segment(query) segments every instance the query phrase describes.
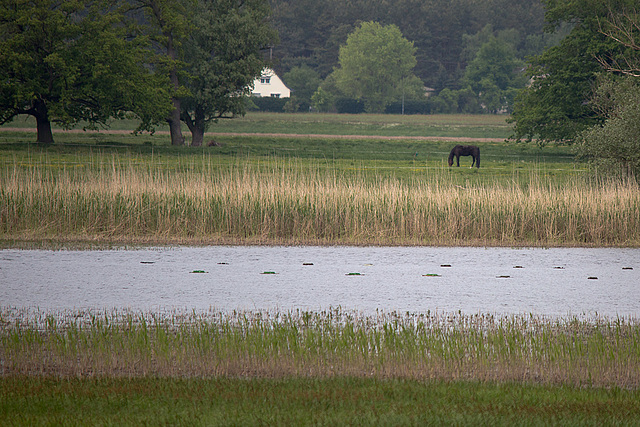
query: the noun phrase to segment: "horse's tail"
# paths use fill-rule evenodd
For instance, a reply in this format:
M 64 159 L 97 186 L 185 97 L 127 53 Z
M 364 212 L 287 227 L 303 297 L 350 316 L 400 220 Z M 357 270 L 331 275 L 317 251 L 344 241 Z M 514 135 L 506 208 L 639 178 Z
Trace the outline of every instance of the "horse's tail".
M 479 168 L 480 168 L 480 151 L 481 150 L 477 149 L 476 158 L 476 167 Z

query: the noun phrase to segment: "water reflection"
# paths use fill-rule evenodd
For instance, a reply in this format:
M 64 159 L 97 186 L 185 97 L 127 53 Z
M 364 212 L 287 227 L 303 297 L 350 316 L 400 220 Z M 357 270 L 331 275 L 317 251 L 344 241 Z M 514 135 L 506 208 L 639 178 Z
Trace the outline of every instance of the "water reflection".
M 0 250 L 0 306 L 37 307 L 45 309 L 126 308 L 146 310 L 185 309 L 291 309 L 320 310 L 338 306 L 373 313 L 376 309 L 418 312 L 423 311 L 459 311 L 470 314 L 481 312 L 548 315 L 591 314 L 635 316 L 640 314 L 640 249 L 575 249 L 444 248 L 424 247 L 214 247 L 148 248 L 136 250 L 82 251 Z

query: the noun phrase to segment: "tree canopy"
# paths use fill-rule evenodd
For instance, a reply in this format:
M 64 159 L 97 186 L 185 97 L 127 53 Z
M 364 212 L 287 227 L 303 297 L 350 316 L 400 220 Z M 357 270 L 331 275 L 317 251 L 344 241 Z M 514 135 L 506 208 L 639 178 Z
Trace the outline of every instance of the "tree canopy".
M 477 97 L 479 103 L 489 112 L 496 113 L 502 110 L 509 110 L 514 100 L 517 91 L 525 86 L 527 81 L 523 72 L 525 62 L 517 59 L 512 45 L 491 35 L 488 40 L 481 45 L 474 57 L 466 67 L 463 82 L 467 84 L 471 90 Z
M 595 126 L 586 130 L 579 135 L 579 155 L 591 161 L 600 168 L 603 172 L 640 178 L 640 114 L 640 83 L 636 77 L 628 77 L 620 79 L 609 78 L 601 78 L 591 103 L 603 118 L 603 124 Z
M 128 112 L 135 114 L 141 121 L 140 129 L 148 129 L 161 118 L 166 111 L 168 97 L 161 81 L 155 78 L 143 65 L 148 52 L 142 39 L 136 37 L 132 39 L 122 24 L 122 16 L 113 4 L 92 1 L 56 2 L 48 0 L 33 2 L 21 0 L 1 0 L 0 8 L 0 76 L 0 124 L 11 120 L 18 115 L 25 114 L 35 117 L 38 131 L 37 142 L 52 143 L 51 121 L 69 127 L 83 121 L 90 127 L 107 124 L 112 117 L 121 117 Z
M 574 26 L 568 36 L 559 44 L 532 58 L 529 73 L 533 80 L 531 85 L 521 93 L 516 103 L 511 119 L 515 124 L 514 139 L 518 140 L 525 139 L 529 141 L 536 137 L 541 146 L 550 141 L 572 142 L 580 132 L 594 125 L 602 122 L 603 118 L 594 111 L 589 102 L 597 76 L 603 71 L 599 58 L 606 58 L 610 61 L 617 61 L 624 53 L 624 49 L 600 31 L 600 22 L 608 16 L 609 9 L 614 2 L 618 5 L 632 0 L 613 0 L 609 2 L 586 0 L 569 1 L 565 0 L 543 0 L 547 8 L 546 16 L 550 30 L 564 22 L 571 22 Z
M 514 41 L 516 56 L 521 59 L 530 54 L 540 53 L 542 48 L 556 41 L 553 34 L 543 34 L 544 12 L 542 0 L 397 0 L 393 1 L 379 0 L 269 0 L 273 10 L 272 21 L 279 33 L 281 43 L 273 48 L 274 58 L 278 58 L 275 68 L 281 76 L 296 66 L 307 65 L 316 71 L 322 79 L 326 78 L 338 64 L 339 48 L 345 44 L 348 36 L 363 22 L 378 22 L 384 25 L 394 24 L 408 40 L 415 45 L 417 63 L 413 72 L 427 86 L 438 92 L 445 88 L 461 89 L 464 70 L 470 59 L 463 54 L 465 36 L 475 35 L 488 25 L 497 33 L 510 30 L 510 40 Z
M 193 29 L 184 42 L 184 85 L 189 92 L 186 96 L 182 97 L 180 109 L 181 118 L 188 126 L 192 134 L 192 145 L 202 145 L 204 133 L 210 123 L 228 114 L 236 115 L 244 113 L 244 96 L 250 93 L 253 79 L 261 73 L 265 63 L 260 51 L 276 40 L 276 35 L 267 21 L 270 9 L 266 0 L 199 0 L 193 16 Z
M 339 58 L 339 66 L 334 73 L 336 85 L 341 92 L 358 100 L 364 100 L 367 112 L 383 112 L 386 105 L 400 97 L 405 83 L 410 82 L 413 75 L 412 71 L 417 62 L 415 56 L 416 49 L 411 42 L 404 38 L 396 25 L 383 26 L 375 22 L 365 22 L 348 37 L 345 45 L 340 49 Z
M 617 57 L 611 54 L 597 58 L 607 73 L 599 76 L 589 105 L 603 120 L 602 125 L 596 125 L 578 135 L 579 147 L 578 153 L 589 160 L 605 173 L 640 179 L 640 95 L 640 22 L 640 15 L 635 4 L 619 5 L 615 8 L 609 3 L 607 19 L 599 20 L 599 31 L 625 51 Z

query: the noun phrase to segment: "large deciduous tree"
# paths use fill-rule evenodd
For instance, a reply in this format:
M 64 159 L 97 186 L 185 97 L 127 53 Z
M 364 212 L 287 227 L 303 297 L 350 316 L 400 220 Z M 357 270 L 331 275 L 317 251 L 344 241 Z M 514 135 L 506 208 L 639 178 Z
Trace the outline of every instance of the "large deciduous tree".
M 367 112 L 384 112 L 385 107 L 392 102 L 399 100 L 409 84 L 415 85 L 417 79 L 412 71 L 417 62 L 415 57 L 416 49 L 411 42 L 404 38 L 397 26 L 393 25 L 384 26 L 376 22 L 365 22 L 348 37 L 345 45 L 340 48 L 339 57 L 339 67 L 333 72 L 337 88 L 346 95 L 364 101 Z
M 204 134 L 210 123 L 229 115 L 244 114 L 244 96 L 250 93 L 253 81 L 261 72 L 265 65 L 261 51 L 275 41 L 276 34 L 267 20 L 270 10 L 267 0 L 198 0 L 192 20 L 193 29 L 183 42 L 184 58 L 184 66 L 183 83 L 189 92 L 180 99 L 181 119 L 186 123 L 192 135 L 192 146 L 202 146 Z
M 196 12 L 197 0 L 130 0 L 130 11 L 136 19 L 142 23 L 142 31 L 150 38 L 155 56 L 151 63 L 157 77 L 168 79 L 171 99 L 173 106 L 165 117 L 165 119 L 169 126 L 172 145 L 184 145 L 185 140 L 182 134 L 181 123 L 181 100 L 188 92 L 181 79 L 184 68 L 184 48 L 183 43 L 193 30 L 193 18 Z M 135 14 L 139 10 L 143 10 L 143 18 Z
M 610 6 L 615 3 L 617 7 L 637 0 L 611 0 L 607 2 L 588 0 L 542 0 L 546 7 L 546 19 L 550 30 L 565 22 L 572 23 L 574 27 L 568 36 L 558 45 L 533 58 L 531 63 L 530 74 L 533 80 L 531 85 L 521 93 L 517 100 L 511 120 L 515 125 L 513 138 L 517 140 L 525 139 L 529 141 L 536 138 L 541 145 L 551 141 L 562 142 L 572 142 L 579 133 L 603 120 L 593 109 L 589 102 L 596 79 L 602 70 L 599 58 L 607 58 L 612 61 L 616 61 L 624 51 L 621 47 L 601 32 L 599 22 L 608 16 Z
M 37 127 L 37 142 L 53 143 L 51 123 L 55 122 L 69 128 L 83 121 L 89 127 L 105 124 L 113 117 L 122 117 L 127 111 L 132 112 L 142 121 L 139 129 L 149 129 L 167 110 L 168 98 L 163 86 L 143 65 L 147 50 L 143 39 L 133 37 L 122 23 L 122 16 L 113 2 L 87 1 L 60 2 L 48 0 L 34 1 L 18 0 L 1 0 L 0 8 L 0 124 L 8 122 L 18 115 L 30 115 L 35 118 Z
M 620 58 L 616 58 L 611 55 L 604 57 L 598 57 L 599 61 L 607 71 L 634 77 L 640 77 L 640 20 L 639 5 L 633 5 L 614 10 L 609 4 L 609 14 L 607 18 L 600 22 L 600 32 L 626 49 L 624 53 Z
M 603 124 L 592 127 L 580 135 L 579 154 L 598 166 L 600 171 L 632 177 L 640 180 L 640 100 L 640 18 L 636 4 L 615 8 L 609 3 L 609 16 L 600 22 L 600 32 L 624 49 L 623 54 L 618 57 L 610 55 L 598 58 L 603 67 L 610 74 L 600 77 L 591 104 L 604 120 Z

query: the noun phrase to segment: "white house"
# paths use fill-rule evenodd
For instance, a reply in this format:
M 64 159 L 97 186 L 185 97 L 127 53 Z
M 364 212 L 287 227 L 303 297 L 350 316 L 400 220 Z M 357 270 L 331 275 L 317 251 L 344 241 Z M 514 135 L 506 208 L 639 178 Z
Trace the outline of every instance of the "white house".
M 283 82 L 271 68 L 264 68 L 260 77 L 255 79 L 253 85 L 252 96 L 259 97 L 289 98 L 291 91 Z

